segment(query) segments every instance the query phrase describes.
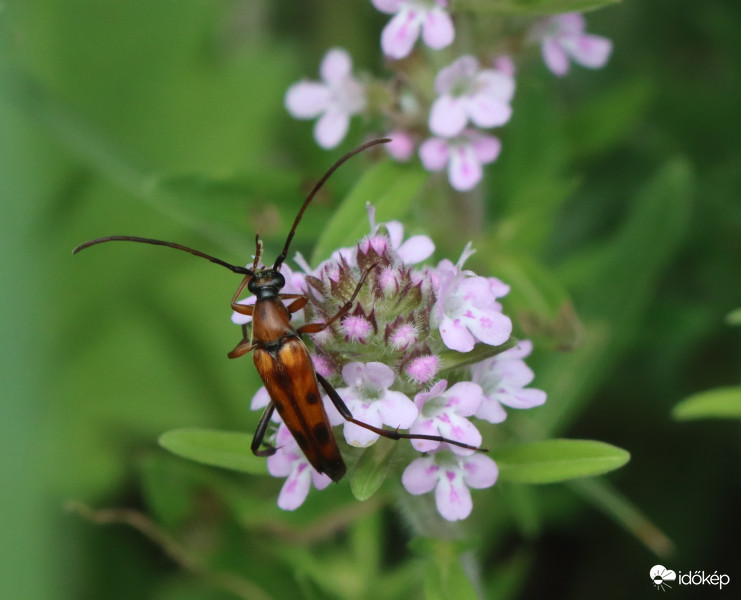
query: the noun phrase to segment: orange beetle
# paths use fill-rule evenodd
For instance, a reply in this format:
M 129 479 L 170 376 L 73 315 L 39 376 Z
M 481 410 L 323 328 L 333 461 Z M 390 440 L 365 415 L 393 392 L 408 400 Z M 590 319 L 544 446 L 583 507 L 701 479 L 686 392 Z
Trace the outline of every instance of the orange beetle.
M 273 411 L 277 410 L 311 465 L 337 482 L 345 475 L 346 468 L 324 407 L 318 385 L 321 385 L 343 418 L 350 422 L 392 439 L 426 439 L 443 442 L 474 450 L 479 448 L 438 436 L 409 434 L 384 429 L 356 420 L 332 385 L 316 371 L 301 335 L 321 332 L 349 312 L 367 276 L 375 267 L 369 268 L 362 276 L 349 300 L 327 322 L 306 324 L 294 330 L 289 317 L 307 304 L 309 298 L 300 294 L 284 294 L 280 292 L 286 282 L 279 269 L 287 256 L 291 241 L 305 210 L 323 184 L 338 167 L 352 156 L 372 146 L 391 141 L 387 139 L 378 139 L 359 146 L 339 159 L 316 184 L 301 206 L 281 252 L 272 267 L 257 268 L 263 250 L 258 234 L 256 240 L 257 249 L 252 268 L 233 265 L 200 251 L 175 243 L 133 236 L 111 236 L 90 240 L 75 248 L 73 254 L 94 245 L 112 241 L 129 241 L 170 247 L 207 259 L 245 277 L 232 298 L 231 306 L 236 312 L 252 317 L 252 332 L 228 354 L 229 358 L 237 358 L 252 351 L 255 365 L 271 400 L 260 419 L 251 446 L 252 452 L 258 456 L 271 456 L 278 449 L 272 446 L 261 449 Z M 245 287 L 257 297 L 254 305 L 239 304 L 238 299 Z

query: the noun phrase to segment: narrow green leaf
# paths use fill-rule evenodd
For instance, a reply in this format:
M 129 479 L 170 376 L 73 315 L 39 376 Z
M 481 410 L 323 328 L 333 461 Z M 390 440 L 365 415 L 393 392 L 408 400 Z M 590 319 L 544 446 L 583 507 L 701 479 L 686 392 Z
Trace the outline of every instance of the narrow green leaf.
M 492 346 L 482 343 L 476 344 L 470 352 L 464 353 L 451 350 L 442 351 L 439 355 L 440 360 L 439 365 L 439 373 L 446 372 L 474 364 L 491 357 L 499 354 L 516 346 L 518 342 L 517 338 L 511 337 L 505 343 L 498 346 Z
M 376 209 L 376 222 L 383 222 L 403 217 L 428 178 L 428 173 L 419 168 L 408 165 L 400 165 L 389 160 L 378 164 L 368 170 L 339 206 L 324 230 L 315 248 L 311 262 L 315 264 L 325 259 L 336 249 L 354 244 L 369 232 L 366 203 L 371 203 Z
M 161 435 L 158 441 L 162 447 L 177 455 L 200 463 L 253 474 L 266 474 L 266 469 L 265 459 L 254 455 L 250 448 L 252 438 L 251 434 L 195 428 L 185 428 L 169 431 Z
M 741 386 L 718 388 L 698 393 L 684 400 L 674 407 L 671 415 L 678 420 L 689 420 L 711 418 L 741 418 Z
M 556 14 L 568 12 L 584 12 L 620 2 L 622 0 L 458 0 L 455 6 L 457 10 L 481 13 L 510 14 L 514 15 L 525 14 Z
M 396 442 L 387 438 L 381 438 L 363 453 L 354 468 L 350 483 L 351 491 L 357 500 L 364 501 L 370 498 L 381 487 L 391 468 L 391 460 L 393 453 L 398 446 Z
M 492 451 L 492 457 L 500 467 L 500 480 L 535 484 L 550 483 L 603 474 L 618 468 L 627 463 L 630 457 L 628 452 L 612 445 L 596 441 L 582 440 L 554 439 L 526 444 L 517 444 L 504 447 Z
M 579 494 L 587 501 L 607 515 L 633 535 L 658 556 L 665 557 L 672 554 L 674 547 L 673 542 L 632 502 L 615 489 L 605 480 L 592 478 L 569 482 L 569 487 Z

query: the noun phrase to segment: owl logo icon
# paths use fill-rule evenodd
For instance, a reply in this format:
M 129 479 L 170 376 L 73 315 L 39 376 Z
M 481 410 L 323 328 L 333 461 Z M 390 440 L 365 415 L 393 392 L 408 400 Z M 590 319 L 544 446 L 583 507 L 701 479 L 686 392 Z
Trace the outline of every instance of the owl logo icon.
M 655 588 L 664 591 L 672 586 L 667 583 L 669 581 L 675 581 L 677 577 L 675 571 L 667 569 L 662 565 L 655 565 L 650 570 L 650 576 Z

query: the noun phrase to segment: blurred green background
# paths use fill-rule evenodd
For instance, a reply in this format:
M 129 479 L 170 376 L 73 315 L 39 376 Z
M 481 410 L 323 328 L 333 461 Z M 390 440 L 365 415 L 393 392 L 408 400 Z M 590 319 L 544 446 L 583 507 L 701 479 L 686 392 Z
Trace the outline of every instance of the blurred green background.
M 274 507 L 280 480 L 240 476 L 187 463 L 157 447 L 157 436 L 171 428 L 192 426 L 251 431 L 256 421 L 248 402 L 259 385 L 250 361 L 225 360 L 240 334 L 227 318 L 236 278 L 205 263 L 151 247 L 110 245 L 72 257 L 71 248 L 92 237 L 125 233 L 178 241 L 237 263 L 246 262 L 258 229 L 274 256 L 307 189 L 339 155 L 365 137 L 358 121 L 339 150 L 318 151 L 308 123 L 290 119 L 281 104 L 286 88 L 301 77 L 315 77 L 322 54 L 332 45 L 349 48 L 359 69 L 384 75 L 378 39 L 386 19 L 366 1 L 128 0 L 112 3 L 83 0 L 11 0 L 0 4 L 0 193 L 2 197 L 3 338 L 1 446 L 3 482 L 0 596 L 10 599 L 179 599 L 264 598 L 419 598 L 445 559 L 407 543 L 411 534 L 388 495 L 358 505 L 345 484 L 316 494 L 294 515 Z M 485 219 L 473 228 L 433 178 L 404 217 L 409 231 L 430 233 L 438 247 L 437 258 L 455 258 L 469 238 L 479 250 L 469 265 L 481 274 L 497 275 L 514 286 L 506 308 L 533 329 L 539 349 L 532 361 L 537 385 L 549 393 L 547 406 L 509 419 L 503 429 L 520 440 L 556 436 L 603 440 L 631 451 L 632 462 L 607 478 L 570 485 L 505 486 L 474 494 L 475 512 L 463 529 L 480 563 L 483 598 L 638 598 L 655 594 L 648 577 L 650 566 L 723 572 L 738 580 L 741 493 L 738 421 L 673 421 L 671 407 L 696 391 L 740 384 L 741 330 L 723 321 L 741 302 L 741 132 L 737 124 L 741 82 L 741 5 L 735 1 L 623 3 L 588 15 L 589 30 L 613 39 L 615 51 L 606 69 L 594 72 L 579 68 L 560 81 L 547 72 L 536 57 L 519 71 L 513 121 L 502 130 L 503 154 L 488 171 L 483 192 Z M 367 156 L 343 166 L 307 214 L 293 248 L 309 255 L 323 225 L 375 157 Z M 164 550 L 130 525 L 96 526 L 64 505 L 71 499 L 97 508 L 120 507 L 151 535 L 154 524 Z

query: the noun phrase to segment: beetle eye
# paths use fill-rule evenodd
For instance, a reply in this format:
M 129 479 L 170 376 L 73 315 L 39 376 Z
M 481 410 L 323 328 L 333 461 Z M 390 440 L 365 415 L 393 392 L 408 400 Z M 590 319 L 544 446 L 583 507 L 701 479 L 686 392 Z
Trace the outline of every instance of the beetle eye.
M 276 271 L 274 273 L 272 285 L 279 289 L 283 288 L 285 285 L 285 278 L 280 272 Z
M 248 288 L 249 292 L 255 295 L 257 294 L 257 290 L 259 286 L 257 284 L 257 277 L 253 277 L 249 280 L 248 284 Z

